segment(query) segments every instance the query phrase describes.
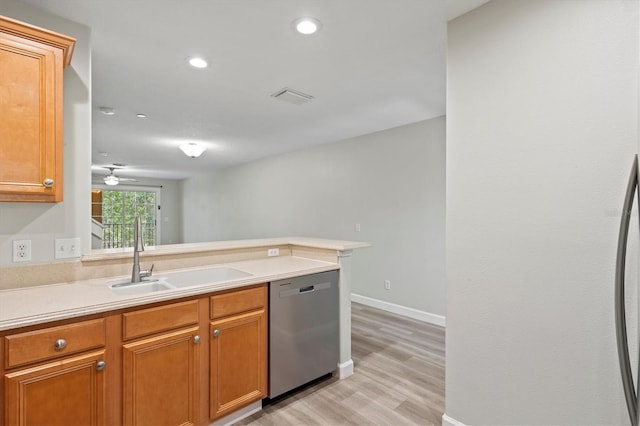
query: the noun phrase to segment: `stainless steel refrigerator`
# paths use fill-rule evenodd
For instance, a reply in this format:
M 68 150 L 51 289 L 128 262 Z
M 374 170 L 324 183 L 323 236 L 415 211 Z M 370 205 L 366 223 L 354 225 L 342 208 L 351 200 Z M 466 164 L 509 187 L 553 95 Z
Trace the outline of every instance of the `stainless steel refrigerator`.
M 637 363 L 639 375 L 638 380 L 634 382 L 629 346 L 629 340 L 627 332 L 627 319 L 625 297 L 625 278 L 627 247 L 634 198 L 637 192 L 640 201 L 640 190 L 638 174 L 638 156 L 635 155 L 626 191 L 619 232 L 616 264 L 615 285 L 615 314 L 616 336 L 620 368 L 627 407 L 631 425 L 638 426 L 638 415 L 639 397 L 636 384 L 640 382 L 640 354 L 639 352 Z

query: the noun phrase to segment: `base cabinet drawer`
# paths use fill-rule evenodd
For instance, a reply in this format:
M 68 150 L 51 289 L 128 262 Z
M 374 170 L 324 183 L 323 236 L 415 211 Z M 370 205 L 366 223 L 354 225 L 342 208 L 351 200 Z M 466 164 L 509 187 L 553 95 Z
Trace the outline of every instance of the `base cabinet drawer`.
M 210 309 L 212 320 L 258 309 L 266 307 L 267 302 L 266 291 L 266 285 L 258 287 L 236 290 L 212 296 Z
M 4 378 L 5 394 L 5 417 L 7 426 L 47 425 L 54 426 L 72 426 L 103 425 L 105 421 L 105 351 L 101 350 L 78 356 L 70 357 L 50 363 L 5 374 Z
M 198 300 L 191 300 L 186 302 L 174 303 L 153 308 L 138 310 L 123 314 L 123 340 L 129 340 L 163 332 L 186 327 L 198 323 L 199 307 Z
M 28 364 L 66 356 L 76 353 L 103 347 L 106 343 L 104 318 L 94 320 L 84 321 L 73 324 L 47 328 L 39 330 L 11 335 L 5 337 L 6 355 L 5 365 L 7 369 Z

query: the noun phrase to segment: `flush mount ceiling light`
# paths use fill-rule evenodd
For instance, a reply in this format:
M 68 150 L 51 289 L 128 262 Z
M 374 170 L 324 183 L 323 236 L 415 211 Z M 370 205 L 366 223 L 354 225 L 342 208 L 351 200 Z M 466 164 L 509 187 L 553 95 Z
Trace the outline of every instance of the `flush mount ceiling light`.
M 143 113 L 140 113 L 136 114 L 136 117 L 141 118 L 146 118 L 147 116 L 147 115 Z
M 186 143 L 179 145 L 179 149 L 187 156 L 192 158 L 196 158 L 200 156 L 204 152 L 206 148 L 201 145 L 196 143 L 190 142 L 191 143 Z
M 295 30 L 301 34 L 308 35 L 314 34 L 321 28 L 321 24 L 319 20 L 314 18 L 304 17 L 303 18 L 299 18 L 293 21 L 292 25 Z
M 189 59 L 189 64 L 193 67 L 203 69 L 201 68 L 206 68 L 208 65 L 207 61 L 202 58 L 198 57 L 193 57 Z
M 115 109 L 111 107 L 107 107 L 103 106 L 98 108 L 100 109 L 99 110 L 102 114 L 110 116 L 115 115 Z

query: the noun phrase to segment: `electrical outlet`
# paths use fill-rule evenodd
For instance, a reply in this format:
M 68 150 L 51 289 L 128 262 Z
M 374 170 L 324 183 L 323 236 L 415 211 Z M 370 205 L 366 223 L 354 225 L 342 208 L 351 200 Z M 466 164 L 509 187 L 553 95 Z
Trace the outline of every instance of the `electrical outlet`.
M 31 240 L 17 240 L 13 242 L 13 262 L 23 262 L 31 260 Z
M 356 223 L 355 226 L 355 232 L 360 232 L 361 230 L 361 225 L 360 223 Z
M 386 290 L 390 290 L 391 288 L 391 281 L 389 280 L 385 280 L 384 282 L 384 286 Z
M 269 250 L 268 248 L 268 253 L 267 253 L 269 257 L 275 256 L 279 256 L 279 248 L 270 248 Z
M 69 238 L 65 239 L 56 239 L 54 248 L 55 252 L 55 259 L 69 258 L 73 258 L 80 257 L 80 238 Z

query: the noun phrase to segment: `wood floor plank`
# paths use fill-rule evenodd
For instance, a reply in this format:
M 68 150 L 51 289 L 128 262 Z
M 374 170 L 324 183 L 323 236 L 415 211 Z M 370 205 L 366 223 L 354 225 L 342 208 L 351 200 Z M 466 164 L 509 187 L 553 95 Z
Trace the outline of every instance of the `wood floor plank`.
M 293 394 L 264 406 L 262 411 L 240 421 L 236 425 L 271 426 L 308 425 L 327 426 L 350 425 L 425 425 L 440 425 L 444 407 L 445 365 L 445 332 L 443 328 L 352 302 L 352 355 L 355 366 L 355 374 L 343 380 L 332 377 L 312 384 Z

